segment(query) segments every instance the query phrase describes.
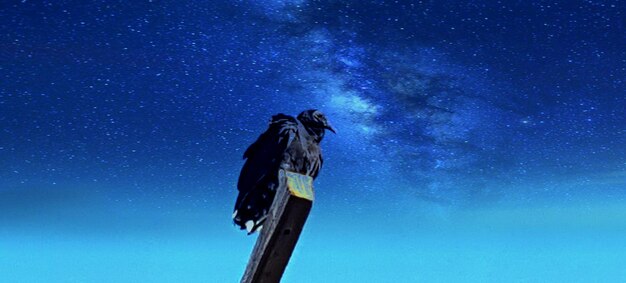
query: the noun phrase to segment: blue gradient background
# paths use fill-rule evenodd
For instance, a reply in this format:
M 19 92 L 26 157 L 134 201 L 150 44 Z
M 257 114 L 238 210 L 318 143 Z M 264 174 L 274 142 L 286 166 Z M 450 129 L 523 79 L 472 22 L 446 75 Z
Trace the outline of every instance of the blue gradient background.
M 340 132 L 323 140 L 325 164 L 316 184 L 316 202 L 282 282 L 626 282 L 626 107 L 626 36 L 623 3 L 616 1 L 472 1 L 344 1 L 272 0 L 268 1 L 108 1 L 76 2 L 6 1 L 0 4 L 0 215 L 0 273 L 2 282 L 236 282 L 242 275 L 256 238 L 236 229 L 230 221 L 243 150 L 265 129 L 270 115 L 280 112 L 294 114 L 311 107 L 323 110 Z

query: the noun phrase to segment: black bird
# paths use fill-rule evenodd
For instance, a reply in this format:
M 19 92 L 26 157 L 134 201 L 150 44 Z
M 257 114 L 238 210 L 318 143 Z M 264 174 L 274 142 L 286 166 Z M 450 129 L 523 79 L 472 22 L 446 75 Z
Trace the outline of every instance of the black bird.
M 261 227 L 272 203 L 279 184 L 278 174 L 280 169 L 307 175 L 315 179 L 320 171 L 323 161 L 320 148 L 320 144 L 327 129 L 335 133 L 336 131 L 321 112 L 317 110 L 307 110 L 300 113 L 296 118 L 282 113 L 272 116 L 268 128 L 244 153 L 243 158 L 246 159 L 240 174 L 237 186 L 239 192 L 234 209 L 233 218 L 234 223 L 242 229 L 246 229 L 249 235 Z

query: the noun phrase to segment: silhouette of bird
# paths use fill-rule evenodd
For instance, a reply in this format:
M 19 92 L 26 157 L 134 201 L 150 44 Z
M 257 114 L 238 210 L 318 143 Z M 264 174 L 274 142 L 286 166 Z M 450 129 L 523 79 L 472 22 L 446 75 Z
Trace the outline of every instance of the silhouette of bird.
M 243 158 L 246 160 L 240 173 L 237 186 L 239 193 L 234 207 L 233 222 L 242 229 L 246 229 L 251 234 L 262 227 L 279 185 L 279 170 L 284 170 L 311 176 L 314 180 L 318 175 L 323 163 L 320 147 L 320 143 L 324 137 L 326 128 L 336 134 L 336 130 L 330 124 L 324 114 L 317 110 L 307 110 L 300 113 L 296 118 L 281 113 L 273 116 L 269 123 L 268 129 L 244 152 Z

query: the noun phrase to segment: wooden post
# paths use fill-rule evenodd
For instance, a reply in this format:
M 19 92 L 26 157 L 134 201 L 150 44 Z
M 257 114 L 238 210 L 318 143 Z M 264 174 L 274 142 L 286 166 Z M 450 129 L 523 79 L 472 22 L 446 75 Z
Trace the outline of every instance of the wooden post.
M 241 283 L 276 283 L 280 281 L 289 260 L 295 247 L 311 208 L 314 199 L 311 176 L 280 170 L 279 175 L 280 184 L 278 188 L 273 202 L 252 253 Z

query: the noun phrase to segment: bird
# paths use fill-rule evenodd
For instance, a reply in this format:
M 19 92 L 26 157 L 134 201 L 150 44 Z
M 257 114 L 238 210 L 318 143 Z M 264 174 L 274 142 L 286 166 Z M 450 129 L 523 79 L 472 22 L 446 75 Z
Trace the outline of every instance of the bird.
M 284 170 L 307 175 L 315 179 L 318 175 L 323 163 L 320 145 L 326 130 L 336 133 L 336 129 L 332 126 L 323 113 L 315 109 L 310 109 L 302 112 L 295 117 L 281 113 L 272 116 L 267 130 L 260 135 L 256 141 L 249 146 L 242 156 L 245 162 L 241 170 L 237 184 L 238 193 L 232 217 L 234 222 L 241 230 L 246 229 L 249 235 L 261 229 L 274 198 L 279 184 L 279 171 Z

